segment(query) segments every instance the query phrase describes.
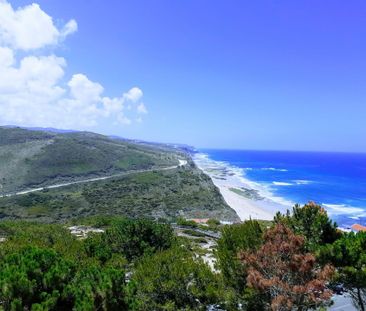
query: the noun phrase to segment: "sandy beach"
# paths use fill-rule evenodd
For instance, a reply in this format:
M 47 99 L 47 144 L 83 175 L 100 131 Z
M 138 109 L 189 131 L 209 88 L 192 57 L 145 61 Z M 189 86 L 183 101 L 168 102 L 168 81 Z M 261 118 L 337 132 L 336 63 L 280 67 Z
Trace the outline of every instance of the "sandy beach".
M 203 154 L 195 154 L 193 159 L 197 166 L 205 173 L 210 176 L 213 182 L 218 188 L 227 204 L 235 211 L 241 220 L 253 219 L 268 220 L 272 220 L 277 211 L 284 211 L 291 206 L 276 202 L 275 198 L 266 195 L 267 193 L 257 185 L 243 177 L 243 173 L 238 171 L 234 168 L 229 166 L 222 162 L 214 161 Z

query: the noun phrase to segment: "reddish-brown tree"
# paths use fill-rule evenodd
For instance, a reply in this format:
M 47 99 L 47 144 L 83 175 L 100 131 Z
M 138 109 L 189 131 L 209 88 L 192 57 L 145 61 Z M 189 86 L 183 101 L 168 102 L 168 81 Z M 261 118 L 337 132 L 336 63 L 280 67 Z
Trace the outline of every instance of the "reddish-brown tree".
M 248 271 L 247 284 L 267 296 L 269 300 L 267 305 L 268 309 L 277 310 L 306 310 L 327 304 L 332 294 L 331 290 L 327 289 L 326 284 L 333 274 L 334 270 L 332 266 L 328 265 L 322 268 L 318 267 L 314 255 L 310 253 L 306 253 L 304 246 L 304 238 L 293 233 L 289 228 L 282 224 L 278 224 L 273 228 L 267 231 L 264 238 L 264 243 L 261 248 L 254 252 L 240 252 L 240 259 Z

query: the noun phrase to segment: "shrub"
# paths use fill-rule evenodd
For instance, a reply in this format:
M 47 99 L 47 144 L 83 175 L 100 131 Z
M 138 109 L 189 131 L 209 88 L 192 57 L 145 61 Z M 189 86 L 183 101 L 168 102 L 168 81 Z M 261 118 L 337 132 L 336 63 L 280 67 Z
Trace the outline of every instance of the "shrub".
M 170 225 L 166 224 L 160 224 L 149 220 L 143 219 L 134 220 L 130 219 L 125 219 L 114 222 L 110 228 L 106 230 L 105 235 L 106 242 L 110 245 L 112 252 L 116 252 L 122 254 L 130 261 L 147 254 L 151 254 L 159 250 L 163 250 L 171 247 L 175 240 L 174 232 Z
M 198 224 L 195 222 L 191 220 L 187 220 L 181 217 L 180 216 L 177 220 L 177 224 L 181 226 L 196 227 L 198 227 Z
M 75 266 L 71 262 L 67 261 L 60 256 L 53 250 L 30 247 L 21 251 L 5 256 L 0 264 L 0 300 L 2 305 L 5 310 L 17 310 L 24 309 L 28 310 L 37 308 L 44 310 L 56 308 L 56 306 L 62 305 L 62 301 L 61 296 L 64 289 L 70 281 L 75 270 Z
M 315 250 L 319 245 L 323 245 L 328 243 L 332 243 L 339 238 L 341 234 L 337 229 L 337 224 L 332 221 L 328 216 L 326 211 L 321 206 L 311 202 L 310 202 L 302 207 L 297 204 L 293 207 L 292 216 L 288 209 L 286 214 L 277 213 L 274 219 L 275 223 L 282 223 L 289 227 L 294 233 L 303 235 L 305 238 L 306 245 L 309 250 Z
M 73 279 L 67 287 L 63 295 L 64 299 L 68 302 L 68 308 L 79 311 L 108 310 L 127 310 L 125 303 L 125 275 L 123 270 L 110 267 L 99 267 L 101 266 L 91 264 L 79 270 Z
M 183 230 L 183 233 L 196 237 L 203 237 L 207 236 L 203 233 L 190 229 L 187 229 Z
M 227 225 L 223 227 L 221 237 L 218 241 L 216 255 L 218 262 L 218 267 L 222 274 L 226 285 L 234 288 L 238 293 L 242 293 L 246 284 L 246 272 L 239 261 L 238 254 L 240 250 L 252 250 L 257 248 L 261 245 L 263 232 L 258 222 L 253 220 L 248 220 L 241 224 Z
M 161 252 L 159 252 L 152 256 L 143 258 L 133 274 L 129 285 L 130 293 L 130 306 L 132 310 L 206 310 L 207 305 L 212 304 L 217 302 L 219 298 L 219 287 L 217 278 L 206 264 L 200 259 L 194 259 L 191 253 L 181 247 L 177 247 Z
M 366 272 L 365 268 L 366 264 L 366 232 L 359 232 L 356 234 L 352 232 L 343 234 L 342 238 L 336 241 L 331 245 L 327 245 L 320 250 L 320 257 L 323 262 L 329 262 L 337 267 L 337 281 L 343 285 L 351 296 L 355 305 L 359 307 L 360 310 L 366 310 Z
M 318 265 L 313 254 L 306 252 L 304 238 L 295 234 L 288 228 L 282 224 L 278 224 L 273 228 L 267 231 L 264 237 L 264 243 L 257 251 L 245 250 L 240 255 L 242 263 L 248 268 L 247 285 L 267 297 L 266 302 L 268 304 L 265 309 L 280 310 L 302 310 L 315 309 L 325 304 L 329 303 L 332 293 L 326 286 L 334 271 L 333 266 L 327 265 L 322 268 Z

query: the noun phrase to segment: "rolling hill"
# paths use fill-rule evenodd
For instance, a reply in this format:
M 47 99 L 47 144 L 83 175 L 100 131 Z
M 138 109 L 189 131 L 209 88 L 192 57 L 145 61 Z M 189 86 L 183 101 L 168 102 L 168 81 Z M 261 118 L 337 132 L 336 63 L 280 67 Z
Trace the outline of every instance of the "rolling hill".
M 109 137 L 89 132 L 56 132 L 0 127 L 0 195 L 5 196 L 0 199 L 0 219 L 28 219 L 49 222 L 65 221 L 71 218 L 102 214 L 174 219 L 179 216 L 209 218 L 217 218 L 225 220 L 238 220 L 237 216 L 233 210 L 228 207 L 210 178 L 197 169 L 185 150 L 163 144 L 140 142 Z M 44 190 L 18 195 L 14 194 L 28 191 L 42 187 Z M 183 162 L 188 165 L 179 166 Z
M 177 164 L 179 152 L 153 146 L 141 145 L 115 139 L 111 139 L 102 135 L 86 132 L 59 133 L 27 130 L 18 128 L 0 128 L 0 185 L 2 194 L 40 186 L 99 176 L 106 176 L 127 171 L 165 167 Z

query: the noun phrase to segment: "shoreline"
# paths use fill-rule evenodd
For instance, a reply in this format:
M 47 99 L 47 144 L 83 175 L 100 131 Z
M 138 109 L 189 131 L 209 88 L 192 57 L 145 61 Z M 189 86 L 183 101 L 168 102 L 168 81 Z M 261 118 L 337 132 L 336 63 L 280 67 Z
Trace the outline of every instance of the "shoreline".
M 244 179 L 241 170 L 240 172 L 226 163 L 212 160 L 205 154 L 197 153 L 192 158 L 197 167 L 202 170 L 205 174 L 209 176 L 214 184 L 219 190 L 225 201 L 236 213 L 242 221 L 250 219 L 265 220 L 272 220 L 277 211 L 283 212 L 287 209 L 291 207 L 290 202 L 286 202 L 282 203 L 279 198 L 274 197 L 274 201 L 273 198 L 267 196 L 265 192 L 258 188 L 253 182 Z

